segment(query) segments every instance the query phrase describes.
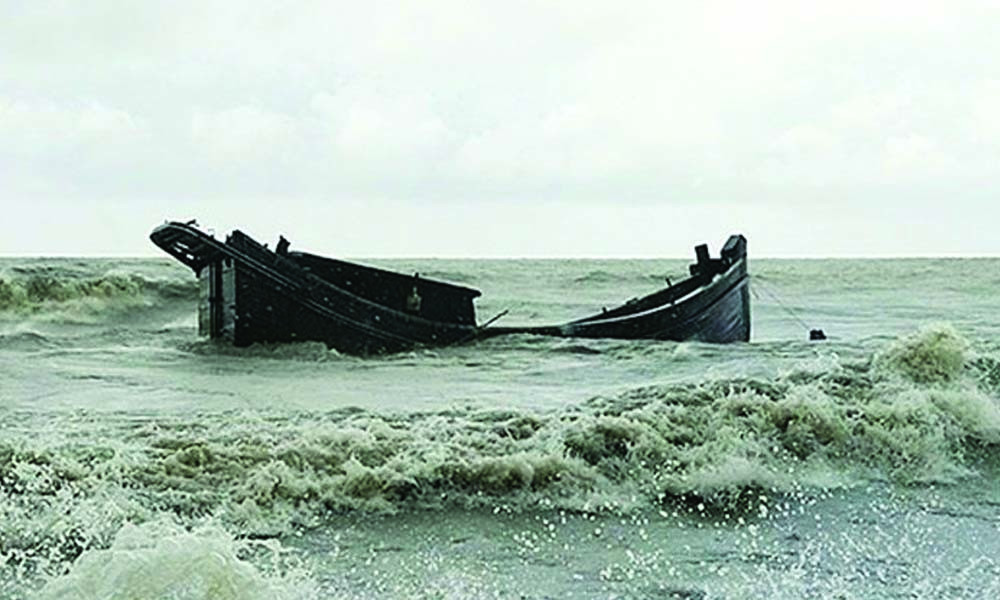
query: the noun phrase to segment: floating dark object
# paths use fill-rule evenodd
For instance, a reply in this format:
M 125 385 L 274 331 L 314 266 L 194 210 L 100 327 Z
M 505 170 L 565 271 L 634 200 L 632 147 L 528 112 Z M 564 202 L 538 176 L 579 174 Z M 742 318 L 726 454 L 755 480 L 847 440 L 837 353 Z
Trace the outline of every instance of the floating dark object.
M 288 242 L 282 238 L 275 253 L 236 229 L 222 242 L 189 223 L 169 222 L 156 228 L 149 237 L 156 245 L 193 270 L 200 280 L 199 332 L 243 347 L 256 342 L 320 341 L 341 352 L 364 355 L 400 351 L 423 346 L 445 346 L 503 334 L 526 333 L 567 337 L 686 340 L 720 343 L 750 340 L 750 319 L 745 237 L 736 234 L 728 239 L 718 259 L 710 258 L 706 244 L 696 247 L 697 262 L 690 267 L 691 277 L 651 294 L 586 318 L 555 326 L 505 327 L 477 326 L 473 301 L 481 292 L 470 288 L 290 250 Z
M 826 340 L 827 338 L 823 330 L 821 329 L 811 329 L 809 333 L 809 337 L 810 341 L 817 341 Z

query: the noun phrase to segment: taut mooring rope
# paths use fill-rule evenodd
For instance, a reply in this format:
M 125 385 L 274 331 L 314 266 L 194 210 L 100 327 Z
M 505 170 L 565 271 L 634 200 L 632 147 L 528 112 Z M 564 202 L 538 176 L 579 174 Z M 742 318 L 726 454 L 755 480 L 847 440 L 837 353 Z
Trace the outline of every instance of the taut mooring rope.
M 765 284 L 761 282 L 759 278 L 752 276 L 751 281 L 752 284 L 751 289 L 755 291 L 759 288 L 759 289 L 767 294 L 799 324 L 808 331 L 812 331 L 813 330 L 799 315 L 783 302 L 779 296 Z

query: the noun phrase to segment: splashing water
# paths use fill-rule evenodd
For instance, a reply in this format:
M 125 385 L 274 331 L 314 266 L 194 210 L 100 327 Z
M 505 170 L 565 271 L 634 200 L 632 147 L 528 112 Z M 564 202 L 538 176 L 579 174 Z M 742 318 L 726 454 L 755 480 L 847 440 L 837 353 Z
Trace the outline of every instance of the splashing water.
M 764 299 L 755 303 L 755 342 L 725 346 L 610 340 L 556 340 L 526 336 L 371 359 L 344 358 L 317 344 L 263 345 L 239 350 L 198 339 L 194 330 L 198 290 L 189 272 L 160 261 L 1 260 L 4 304 L 0 314 L 0 597 L 352 598 L 617 597 L 987 597 L 996 592 L 1000 490 L 1000 354 L 994 288 L 981 282 L 983 262 L 755 261 L 754 268 L 801 313 L 810 306 L 832 339 L 812 345 Z M 485 292 L 481 314 L 513 306 L 511 319 L 559 321 L 649 290 L 675 263 L 594 261 L 441 261 L 407 269 L 455 274 Z M 930 285 L 947 272 L 951 288 Z M 540 280 L 555 282 L 533 296 Z

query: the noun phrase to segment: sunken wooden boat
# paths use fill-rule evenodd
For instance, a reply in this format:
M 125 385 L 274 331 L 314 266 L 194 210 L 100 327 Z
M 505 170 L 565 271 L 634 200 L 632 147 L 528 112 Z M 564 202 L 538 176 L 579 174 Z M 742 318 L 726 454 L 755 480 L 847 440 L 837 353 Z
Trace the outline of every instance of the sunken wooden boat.
M 633 299 L 616 308 L 603 310 L 598 314 L 555 326 L 495 327 L 490 329 L 491 334 L 522 333 L 567 337 L 670 340 L 675 341 L 697 341 L 713 343 L 745 342 L 750 340 L 750 302 L 746 239 L 741 235 L 732 235 L 724 245 L 719 258 L 711 258 L 707 246 L 702 244 L 695 247 L 697 261 L 689 267 L 690 277 L 644 297 Z
M 559 325 L 518 327 L 477 326 L 473 300 L 481 293 L 471 288 L 291 250 L 283 237 L 272 250 L 237 229 L 221 241 L 191 223 L 167 222 L 153 230 L 149 238 L 159 247 L 193 270 L 200 283 L 199 333 L 240 346 L 263 342 L 319 341 L 340 352 L 359 355 L 383 354 L 423 347 L 442 347 L 505 334 L 532 334 L 570 337 L 683 340 L 721 343 L 750 340 L 750 316 L 745 237 L 732 235 L 723 247 L 720 258 L 710 258 L 706 244 L 696 247 L 697 262 L 690 266 L 690 277 L 659 291 L 592 316 Z

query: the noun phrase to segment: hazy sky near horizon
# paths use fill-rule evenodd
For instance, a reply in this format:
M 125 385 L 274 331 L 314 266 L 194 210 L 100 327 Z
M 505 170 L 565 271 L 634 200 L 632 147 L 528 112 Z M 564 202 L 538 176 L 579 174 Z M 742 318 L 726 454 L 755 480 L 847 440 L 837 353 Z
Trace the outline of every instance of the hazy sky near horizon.
M 1000 2 L 964 0 L 941 2 L 859 0 L 722 2 L 464 1 L 457 0 L 340 2 L 214 0 L 159 2 L 0 0 L 0 254 L 157 254 L 146 235 L 160 221 L 193 218 L 221 233 L 237 227 L 270 242 L 283 232 L 297 248 L 343 256 L 688 256 L 694 243 L 720 244 L 732 231 L 746 234 L 754 256 L 1000 255 L 1000 194 Z

